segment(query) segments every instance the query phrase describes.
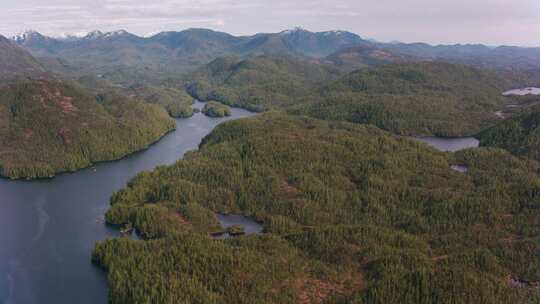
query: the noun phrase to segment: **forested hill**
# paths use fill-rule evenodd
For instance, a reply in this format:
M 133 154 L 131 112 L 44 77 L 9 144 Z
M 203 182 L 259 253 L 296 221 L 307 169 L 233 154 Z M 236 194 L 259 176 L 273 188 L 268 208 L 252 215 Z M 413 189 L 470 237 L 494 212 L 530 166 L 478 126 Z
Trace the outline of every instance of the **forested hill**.
M 459 65 L 439 62 L 395 63 L 361 69 L 347 74 L 334 66 L 296 58 L 259 56 L 243 60 L 232 58 L 220 58 L 190 76 L 191 84 L 187 87 L 191 95 L 201 100 L 215 100 L 226 104 L 260 110 L 271 108 L 284 108 L 292 113 L 313 116 L 325 119 L 342 120 L 359 123 L 370 123 L 398 134 L 415 135 L 439 135 L 450 136 L 471 135 L 498 122 L 495 112 L 508 102 L 500 93 L 513 84 L 496 73 Z
M 111 303 L 339 303 L 402 304 L 433 303 L 535 303 L 540 296 L 534 287 L 540 280 L 540 255 L 538 251 L 538 189 L 540 185 L 537 163 L 517 159 L 505 151 L 496 149 L 474 149 L 452 154 L 442 153 L 416 142 L 395 136 L 371 126 L 322 121 L 270 112 L 253 118 L 226 123 L 220 126 L 205 139 L 198 152 L 192 152 L 174 165 L 143 173 L 130 182 L 128 187 L 113 196 L 111 208 L 106 217 L 110 223 L 133 225 L 147 240 L 114 239 L 97 244 L 92 260 L 107 269 Z M 214 241 L 208 234 L 218 226 L 214 212 L 242 213 L 262 221 L 266 231 L 264 235 Z M 467 174 L 452 171 L 451 164 L 467 165 L 469 169 Z
M 479 44 L 430 45 L 426 43 L 376 43 L 376 45 L 392 53 L 417 57 L 434 60 L 443 60 L 449 62 L 464 64 L 481 68 L 501 70 L 523 70 L 536 69 L 540 68 L 540 47 L 532 47 L 501 46 L 495 47 Z
M 254 110 L 262 110 L 271 108 L 288 106 L 295 103 L 297 98 L 308 94 L 318 86 L 329 81 L 337 79 L 341 74 L 338 69 L 329 65 L 323 65 L 306 60 L 282 56 L 258 56 L 245 59 L 238 57 L 225 57 L 217 59 L 187 77 L 188 84 L 188 92 L 194 97 L 202 101 L 215 100 L 231 106 L 238 106 Z
M 32 77 L 37 78 L 45 75 L 46 73 L 42 66 L 25 50 L 21 48 L 4 37 L 0 35 L 0 85 L 6 82 L 28 77 Z
M 97 98 L 75 87 L 63 83 L 41 80 L 24 82 L 0 87 L 0 174 L 12 178 L 26 178 L 49 177 L 59 172 L 72 171 L 88 166 L 94 162 L 117 159 L 135 151 L 145 148 L 175 127 L 174 121 L 159 107 L 128 99 L 118 95 L 102 95 Z
M 476 136 L 480 141 L 481 146 L 497 147 L 506 149 L 517 155 L 531 158 L 536 160 L 540 160 L 540 108 L 534 106 L 533 108 L 521 114 L 506 120 L 499 124 L 493 127 L 483 131 Z M 538 96 L 536 100 L 538 103 Z
M 348 75 L 335 82 L 323 87 L 317 94 L 306 98 L 292 111 L 326 119 L 343 120 L 359 123 L 370 123 L 395 133 L 409 135 L 428 135 L 455 136 L 472 135 L 498 122 L 494 112 L 510 101 L 500 95 L 511 83 L 494 73 L 464 66 L 438 62 L 394 64 L 359 70 Z
M 430 61 L 432 60 L 406 55 L 398 54 L 370 44 L 363 44 L 346 47 L 330 55 L 321 61 L 331 63 L 343 69 L 351 71 L 356 69 L 374 66 L 383 64 L 411 62 Z

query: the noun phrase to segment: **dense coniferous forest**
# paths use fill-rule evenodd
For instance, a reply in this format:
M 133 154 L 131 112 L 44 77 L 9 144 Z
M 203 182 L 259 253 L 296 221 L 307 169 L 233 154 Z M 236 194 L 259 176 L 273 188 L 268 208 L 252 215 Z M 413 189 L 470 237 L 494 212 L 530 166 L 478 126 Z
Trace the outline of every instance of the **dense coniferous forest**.
M 147 147 L 175 127 L 174 121 L 159 107 L 128 99 L 120 95 L 106 94 L 95 97 L 75 87 L 63 83 L 41 80 L 24 82 L 3 87 L 0 92 L 0 174 L 12 178 L 28 178 L 49 177 L 58 172 L 72 171 L 86 167 L 95 162 L 118 159 L 128 154 Z
M 260 111 L 272 108 L 289 106 L 295 103 L 297 98 L 308 95 L 310 91 L 315 89 L 317 85 L 336 79 L 342 73 L 334 66 L 317 64 L 304 60 L 286 57 L 266 56 L 259 56 L 245 59 L 237 57 L 229 57 L 219 58 L 187 77 L 188 84 L 187 89 L 192 96 L 202 101 L 214 100 L 232 106 L 242 107 L 254 111 Z
M 342 120 L 359 123 L 370 123 L 397 134 L 412 135 L 462 136 L 473 134 L 499 121 L 493 113 L 510 101 L 501 95 L 502 91 L 510 86 L 510 81 L 503 79 L 495 73 L 464 66 L 439 62 L 424 62 L 387 65 L 374 68 L 357 70 L 320 89 L 318 96 L 310 96 L 304 99 L 306 102 L 296 106 L 291 112 L 305 114 L 323 119 Z
M 540 160 L 540 108 L 536 105 L 531 106 L 533 107 L 523 110 L 512 117 L 493 127 L 483 131 L 477 135 L 482 146 L 487 146 L 503 148 L 519 156 L 523 156 L 537 160 Z M 521 100 L 527 100 L 534 103 L 540 102 L 540 98 L 536 97 L 522 97 Z
M 454 154 L 439 152 L 422 144 L 390 134 L 373 126 L 325 121 L 270 112 L 257 117 L 223 124 L 204 139 L 199 151 L 190 153 L 173 165 L 142 173 L 130 182 L 127 188 L 114 195 L 106 218 L 109 223 L 134 226 L 146 240 L 113 239 L 99 243 L 93 252 L 93 261 L 108 271 L 111 303 L 465 303 L 533 303 L 540 300 L 535 286 L 540 280 L 538 241 L 538 190 L 540 186 L 537 162 L 517 158 L 503 150 L 488 148 L 465 150 Z M 214 212 L 243 214 L 264 222 L 265 234 L 222 240 L 212 239 L 208 234 L 218 229 Z M 453 163 L 468 166 L 467 174 L 451 170 Z
M 130 98 L 144 101 L 152 104 L 156 104 L 162 107 L 168 112 L 171 117 L 180 118 L 187 118 L 193 116 L 193 108 L 192 110 L 193 98 L 185 91 L 181 87 L 178 89 L 171 86 L 137 83 L 130 85 L 125 85 L 117 84 L 110 79 L 102 75 L 101 77 L 88 76 L 84 76 L 77 79 L 76 83 L 82 85 L 84 88 L 93 92 L 104 93 L 115 92 L 126 96 Z
M 241 61 L 226 58 L 218 59 L 192 76 L 193 81 L 187 88 L 192 96 L 201 100 L 215 100 L 233 106 L 240 106 L 253 110 L 273 108 L 284 108 L 295 114 L 303 114 L 325 119 L 342 120 L 359 123 L 370 123 L 395 133 L 407 135 L 432 135 L 453 136 L 472 135 L 487 127 L 494 125 L 499 120 L 493 113 L 509 102 L 500 93 L 512 83 L 491 72 L 483 71 L 464 66 L 437 62 L 408 63 L 385 65 L 373 68 L 362 69 L 346 74 L 329 66 L 300 61 L 292 58 L 286 59 L 265 56 L 251 58 Z
M 154 104 L 160 105 L 168 112 L 171 117 L 180 118 L 187 118 L 193 116 L 193 110 L 192 105 L 194 99 L 183 90 L 160 86 L 144 85 L 138 84 L 140 85 L 134 85 L 129 87 L 126 92 L 130 97 L 142 100 Z

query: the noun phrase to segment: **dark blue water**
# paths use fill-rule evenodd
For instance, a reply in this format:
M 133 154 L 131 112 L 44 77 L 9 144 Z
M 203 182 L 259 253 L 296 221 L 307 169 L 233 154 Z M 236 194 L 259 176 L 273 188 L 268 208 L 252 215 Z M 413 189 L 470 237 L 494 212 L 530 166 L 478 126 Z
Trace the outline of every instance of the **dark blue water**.
M 159 165 L 172 164 L 187 151 L 196 149 L 201 140 L 217 125 L 224 121 L 254 115 L 242 109 L 232 109 L 232 116 L 225 118 L 210 118 L 198 113 L 193 118 L 177 120 L 177 130 L 167 136 L 147 150 L 115 162 L 103 163 L 91 168 L 74 173 L 61 175 L 51 180 L 43 181 L 12 181 L 0 179 L 0 303 L 18 304 L 49 303 L 59 304 L 64 303 L 107 303 L 107 292 L 105 274 L 91 264 L 90 255 L 95 243 L 108 237 L 116 237 L 120 235 L 118 231 L 107 227 L 103 222 L 104 214 L 108 207 L 111 194 L 124 187 L 131 178 L 141 171 L 150 170 Z M 196 103 L 194 107 L 201 108 L 202 103 Z

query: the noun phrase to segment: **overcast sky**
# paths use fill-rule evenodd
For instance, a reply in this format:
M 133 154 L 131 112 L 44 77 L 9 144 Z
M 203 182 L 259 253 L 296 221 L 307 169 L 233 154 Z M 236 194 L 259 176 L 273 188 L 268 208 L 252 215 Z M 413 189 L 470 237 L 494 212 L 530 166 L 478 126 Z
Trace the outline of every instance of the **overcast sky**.
M 0 33 L 9 36 L 25 30 L 32 29 L 50 35 L 87 32 L 96 29 L 104 31 L 124 29 L 142 36 L 165 30 L 180 30 L 192 27 L 204 27 L 240 35 L 262 32 L 276 32 L 298 26 L 314 31 L 320 31 L 337 29 L 352 31 L 364 37 L 385 41 L 398 40 L 406 42 L 452 43 L 483 43 L 493 45 L 505 44 L 510 45 L 540 46 L 540 0 L 326 0 L 152 0 L 0 0 Z

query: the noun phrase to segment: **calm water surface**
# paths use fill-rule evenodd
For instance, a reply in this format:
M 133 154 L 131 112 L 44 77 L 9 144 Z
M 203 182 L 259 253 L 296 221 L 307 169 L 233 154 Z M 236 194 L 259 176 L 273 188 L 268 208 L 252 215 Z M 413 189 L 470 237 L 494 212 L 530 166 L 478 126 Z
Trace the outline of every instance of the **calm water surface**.
M 527 95 L 540 95 L 540 88 L 533 87 L 529 87 L 529 88 L 516 89 L 507 91 L 502 94 L 506 96 L 513 95 L 518 95 L 522 96 Z
M 119 161 L 100 164 L 94 167 L 71 174 L 65 174 L 48 181 L 11 181 L 0 178 L 0 303 L 18 304 L 107 303 L 107 291 L 105 274 L 90 263 L 90 255 L 95 243 L 106 238 L 119 236 L 119 232 L 106 226 L 103 222 L 103 216 L 108 207 L 109 198 L 113 192 L 123 188 L 130 179 L 142 170 L 150 170 L 159 165 L 172 164 L 187 151 L 196 149 L 202 138 L 221 122 L 254 115 L 241 109 L 232 109 L 232 116 L 227 118 L 209 118 L 199 113 L 190 119 L 177 119 L 177 131 L 170 134 L 146 151 L 138 153 Z M 196 103 L 194 107 L 201 108 L 203 103 Z
M 415 137 L 414 139 L 425 143 L 441 151 L 453 152 L 469 148 L 474 148 L 479 146 L 479 142 L 476 138 L 470 137 L 453 138 L 431 137 Z
M 253 219 L 246 217 L 242 215 L 224 214 L 216 214 L 220 224 L 223 228 L 228 228 L 234 226 L 239 226 L 243 227 L 245 235 L 260 234 L 263 232 L 263 224 L 259 223 Z M 229 233 L 225 233 L 219 238 L 226 238 L 230 237 Z

